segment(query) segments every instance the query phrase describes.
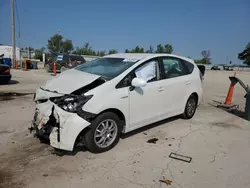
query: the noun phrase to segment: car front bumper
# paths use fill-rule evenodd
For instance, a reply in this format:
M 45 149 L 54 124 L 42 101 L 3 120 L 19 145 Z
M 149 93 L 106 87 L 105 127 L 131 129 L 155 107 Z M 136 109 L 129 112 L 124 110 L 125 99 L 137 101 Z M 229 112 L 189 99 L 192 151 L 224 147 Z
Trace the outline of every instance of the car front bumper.
M 66 112 L 48 99 L 47 102 L 41 103 L 36 104 L 36 109 L 33 121 L 30 130 L 35 130 L 35 135 L 41 140 L 48 140 L 51 146 L 55 148 L 70 151 L 74 150 L 74 145 L 77 137 L 81 132 L 84 129 L 90 125 L 90 122 L 84 119 L 75 113 Z

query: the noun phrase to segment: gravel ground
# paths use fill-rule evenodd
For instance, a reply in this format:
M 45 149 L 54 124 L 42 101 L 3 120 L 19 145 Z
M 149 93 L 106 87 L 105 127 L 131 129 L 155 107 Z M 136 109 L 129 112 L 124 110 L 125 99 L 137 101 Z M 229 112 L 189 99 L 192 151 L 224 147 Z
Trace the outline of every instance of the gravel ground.
M 97 187 L 135 187 L 151 188 L 165 187 L 186 188 L 237 187 L 246 188 L 250 187 L 249 163 L 250 153 L 249 149 L 250 137 L 250 123 L 242 118 L 212 106 L 212 100 L 224 102 L 230 83 L 228 77 L 234 72 L 212 71 L 207 71 L 204 82 L 204 98 L 193 120 L 184 120 L 177 118 L 172 118 L 149 126 L 126 135 L 114 149 L 102 154 L 93 154 L 87 151 L 77 151 L 60 156 L 53 154 L 53 149 L 46 144 L 42 144 L 29 133 L 27 129 L 30 125 L 34 110 L 34 104 L 32 100 L 33 95 L 27 95 L 7 97 L 0 97 L 0 117 L 1 121 L 0 130 L 0 188 L 10 187 L 17 188 L 38 188 Z M 13 71 L 13 79 L 19 82 L 15 84 L 0 86 L 0 92 L 20 92 L 33 93 L 38 86 L 51 77 L 42 70 L 24 72 L 20 71 Z M 240 104 L 242 109 L 244 105 L 244 90 L 237 84 L 234 95 L 234 103 Z M 169 158 L 170 152 L 175 152 L 192 157 L 191 164 Z M 241 72 L 236 75 L 250 86 L 250 74 Z M 159 139 L 155 144 L 146 142 L 153 137 Z M 168 186 L 163 182 L 159 182 L 165 178 L 172 184 Z

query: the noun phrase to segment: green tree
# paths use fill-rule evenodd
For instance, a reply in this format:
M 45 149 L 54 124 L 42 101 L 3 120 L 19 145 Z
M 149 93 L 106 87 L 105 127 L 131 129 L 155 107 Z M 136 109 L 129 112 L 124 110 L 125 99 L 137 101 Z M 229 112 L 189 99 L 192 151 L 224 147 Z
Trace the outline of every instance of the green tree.
M 203 58 L 199 60 L 194 60 L 196 64 L 207 64 L 205 59 Z
M 63 42 L 63 46 L 62 49 L 63 47 L 63 52 L 66 52 L 67 53 L 73 50 L 73 47 L 72 40 L 68 40 L 68 39 Z
M 146 53 L 154 53 L 153 45 L 152 47 L 150 44 L 149 50 L 146 51 Z
M 203 56 L 202 60 L 205 62 L 202 64 L 211 64 L 211 57 L 210 59 L 211 54 L 209 50 L 203 50 L 201 53 L 202 57 Z
M 89 42 L 86 42 L 83 47 L 76 47 L 76 50 L 72 53 L 79 55 L 96 55 L 96 52 L 93 50 L 92 49 L 91 44 L 90 46 Z
M 48 41 L 48 46 L 47 44 L 48 49 L 54 52 L 58 52 L 57 53 L 61 52 L 61 46 L 63 42 L 63 37 L 60 35 L 59 34 L 55 34 L 55 35 L 51 37 Z
M 64 36 L 57 34 L 53 35 L 48 41 L 48 46 L 47 44 L 48 49 L 54 52 L 60 53 L 64 52 L 68 53 L 68 52 L 73 50 L 73 45 L 71 40 L 66 39 L 64 42 L 63 37 Z
M 34 51 L 34 48 L 29 46 L 30 47 L 26 47 L 25 50 L 28 51 Z
M 126 49 L 125 52 L 126 53 L 130 53 L 130 50 Z
M 105 56 L 106 52 L 104 51 L 97 51 L 96 54 L 98 56 L 102 56 L 100 57 Z
M 172 45 L 168 44 L 167 44 L 163 47 L 165 48 L 164 51 L 166 53 L 171 54 L 173 52 L 173 48 Z
M 144 53 L 144 48 L 140 48 L 139 46 L 136 46 L 136 48 L 131 50 L 130 52 L 133 53 Z
M 43 47 L 39 49 L 37 49 L 36 48 L 34 57 L 35 59 L 39 59 L 41 62 L 43 59 L 43 55 L 45 48 Z
M 109 53 L 107 54 L 116 54 L 117 52 L 117 50 L 113 49 L 109 50 Z
M 155 53 L 165 53 L 165 51 L 164 47 L 160 44 L 158 44 L 156 49 Z
M 242 63 L 249 65 L 250 67 L 250 41 L 246 46 L 246 47 L 242 52 L 238 54 L 238 57 L 239 59 L 245 61 Z

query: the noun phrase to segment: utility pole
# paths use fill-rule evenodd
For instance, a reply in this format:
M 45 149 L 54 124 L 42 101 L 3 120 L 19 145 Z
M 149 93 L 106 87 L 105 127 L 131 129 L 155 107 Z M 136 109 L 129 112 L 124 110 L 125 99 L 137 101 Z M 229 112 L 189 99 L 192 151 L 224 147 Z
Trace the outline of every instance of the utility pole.
M 15 12 L 14 7 L 14 0 L 11 0 L 11 11 L 12 15 L 11 13 L 12 17 L 12 62 L 13 68 L 15 67 L 16 63 L 16 46 L 15 42 L 16 44 L 15 37 L 15 19 L 14 10 Z

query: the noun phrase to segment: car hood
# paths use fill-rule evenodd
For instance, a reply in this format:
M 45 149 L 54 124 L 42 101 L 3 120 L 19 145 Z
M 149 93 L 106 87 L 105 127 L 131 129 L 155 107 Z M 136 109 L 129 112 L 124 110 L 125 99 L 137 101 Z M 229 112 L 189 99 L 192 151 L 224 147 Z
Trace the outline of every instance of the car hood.
M 70 69 L 62 73 L 56 77 L 49 80 L 43 85 L 42 84 L 41 89 L 52 92 L 64 94 L 69 94 L 80 88 L 85 86 L 89 84 L 99 78 L 101 76 L 97 75 L 91 74 L 84 72 L 79 71 L 74 69 Z

